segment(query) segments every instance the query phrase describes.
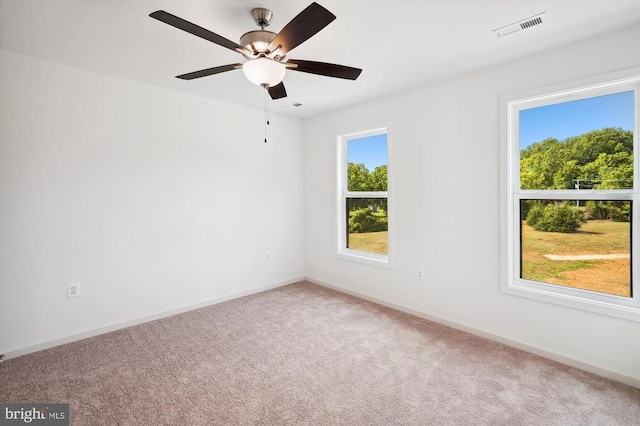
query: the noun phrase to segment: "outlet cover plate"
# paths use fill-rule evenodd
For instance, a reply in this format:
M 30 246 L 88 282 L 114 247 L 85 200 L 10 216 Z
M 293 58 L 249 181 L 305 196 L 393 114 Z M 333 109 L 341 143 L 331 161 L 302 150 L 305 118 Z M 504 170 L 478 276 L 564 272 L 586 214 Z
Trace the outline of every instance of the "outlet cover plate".
M 67 286 L 67 298 L 69 298 L 80 297 L 81 293 L 81 283 L 79 282 L 75 282 L 73 283 L 68 283 Z

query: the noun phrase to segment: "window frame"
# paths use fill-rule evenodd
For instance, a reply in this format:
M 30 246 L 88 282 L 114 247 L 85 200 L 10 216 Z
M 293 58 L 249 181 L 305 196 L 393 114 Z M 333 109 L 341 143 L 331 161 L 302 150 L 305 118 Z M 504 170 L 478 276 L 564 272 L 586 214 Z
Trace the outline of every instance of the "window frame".
M 391 180 L 391 156 L 389 127 L 383 126 L 364 131 L 353 132 L 337 136 L 337 201 L 336 232 L 337 238 L 336 257 L 345 260 L 391 269 L 392 247 L 392 225 Z M 347 201 L 351 198 L 387 198 L 387 219 L 388 223 L 387 238 L 387 255 L 351 249 L 346 247 L 348 231 L 346 211 L 347 207 Z M 347 149 L 348 141 L 365 137 L 380 135 L 385 133 L 387 137 L 387 191 L 348 191 L 348 164 Z
M 640 322 L 640 273 L 638 253 L 640 249 L 639 244 L 634 242 L 640 234 L 640 153 L 639 135 L 640 131 L 640 76 L 636 68 L 582 80 L 501 97 L 501 197 L 500 219 L 501 223 L 501 266 L 500 289 L 504 293 L 589 311 Z M 634 91 L 634 166 L 633 189 L 583 190 L 521 190 L 520 183 L 519 110 L 526 109 L 606 95 L 630 90 Z M 625 297 L 520 278 L 521 261 L 520 201 L 527 199 L 578 200 L 619 200 L 632 202 L 631 231 L 631 273 L 632 297 Z

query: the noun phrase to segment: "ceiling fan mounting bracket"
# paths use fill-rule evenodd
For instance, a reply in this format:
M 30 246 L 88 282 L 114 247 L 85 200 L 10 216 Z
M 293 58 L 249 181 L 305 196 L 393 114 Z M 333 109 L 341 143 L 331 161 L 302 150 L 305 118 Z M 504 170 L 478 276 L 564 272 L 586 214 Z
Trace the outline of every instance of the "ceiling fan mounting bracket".
M 255 8 L 251 10 L 251 15 L 256 24 L 261 27 L 262 30 L 270 25 L 273 16 L 272 12 L 268 9 L 264 8 Z

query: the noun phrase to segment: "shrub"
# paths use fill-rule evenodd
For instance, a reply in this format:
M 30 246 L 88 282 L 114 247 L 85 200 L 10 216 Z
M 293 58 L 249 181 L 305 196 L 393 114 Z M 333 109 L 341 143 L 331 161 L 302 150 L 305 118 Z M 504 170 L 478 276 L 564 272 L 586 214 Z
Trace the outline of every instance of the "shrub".
M 587 220 L 597 219 L 602 220 L 610 219 L 616 222 L 629 222 L 631 213 L 631 204 L 626 201 L 590 201 L 592 200 L 586 202 L 587 210 Z
M 528 225 L 535 228 L 541 219 L 543 215 L 544 206 L 538 202 L 534 203 L 536 204 L 531 204 L 528 208 L 528 212 L 524 214 L 526 214 L 526 221 Z
M 353 211 L 349 220 L 349 233 L 361 233 L 385 231 L 388 229 L 388 222 L 386 217 L 373 215 L 373 214 L 369 208 L 364 208 Z
M 609 206 L 612 220 L 616 222 L 630 222 L 631 212 L 631 202 L 619 202 L 613 201 L 609 202 Z
M 592 220 L 603 220 L 610 219 L 609 211 L 606 207 L 603 202 L 599 201 L 590 200 L 586 202 L 587 219 Z
M 578 230 L 585 221 L 583 213 L 577 208 L 566 201 L 561 203 L 549 203 L 544 207 L 537 205 L 530 208 L 527 218 L 527 223 L 535 229 L 540 231 L 569 233 Z
M 534 206 L 539 205 L 545 206 L 543 205 L 546 205 L 539 200 L 521 200 L 521 215 L 524 219 L 528 217 L 529 210 Z

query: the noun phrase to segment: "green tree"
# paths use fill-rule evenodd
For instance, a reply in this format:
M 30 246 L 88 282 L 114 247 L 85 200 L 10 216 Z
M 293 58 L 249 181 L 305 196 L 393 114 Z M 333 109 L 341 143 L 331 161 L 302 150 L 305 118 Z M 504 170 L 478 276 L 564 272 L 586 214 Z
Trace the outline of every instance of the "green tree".
M 370 176 L 370 191 L 388 191 L 387 166 L 385 165 L 376 167 Z M 373 206 L 373 210 L 382 209 L 386 217 L 387 213 L 387 205 L 388 207 L 387 199 L 375 199 Z
M 522 189 L 570 189 L 575 187 L 575 180 L 598 182 L 608 179 L 624 179 L 632 177 L 633 163 L 633 132 L 615 128 L 605 128 L 586 133 L 582 135 L 568 138 L 563 141 L 551 138 L 532 144 L 521 151 L 520 177 Z M 616 169 L 615 173 L 610 169 Z M 605 153 L 605 157 L 600 158 Z
M 369 171 L 363 163 L 348 163 L 348 191 L 361 191 L 365 192 L 374 191 L 387 191 L 387 165 L 376 167 L 373 172 Z M 387 199 L 351 199 L 349 205 L 350 212 L 368 207 L 372 212 L 376 212 L 378 209 L 382 209 L 385 215 L 387 214 Z
M 348 163 L 348 191 L 367 191 L 370 186 L 370 172 L 363 163 Z M 354 198 L 349 200 L 349 210 L 352 211 L 368 207 L 369 203 L 364 199 Z
M 364 164 L 360 163 L 348 163 L 348 191 L 368 191 L 370 186 L 370 173 Z
M 369 190 L 372 191 L 387 191 L 387 165 L 382 165 L 384 166 L 379 166 L 374 169 L 370 176 L 369 183 L 370 183 Z
M 553 189 L 571 189 L 575 188 L 576 181 L 575 183 L 576 176 L 579 176 L 581 169 L 576 160 L 568 160 L 554 173 L 553 178 Z
M 580 189 L 618 189 L 631 187 L 633 178 L 633 132 L 617 128 L 606 128 L 586 133 L 582 135 L 567 138 L 563 141 L 551 138 L 533 144 L 521 150 L 520 171 L 520 183 L 522 189 L 574 189 L 578 183 Z M 585 203 L 591 219 L 611 219 L 625 221 L 630 218 L 630 202 L 590 202 Z M 525 202 L 523 215 L 527 215 L 531 206 L 531 202 Z
M 554 176 L 561 168 L 565 162 L 565 156 L 563 143 L 553 138 L 548 138 L 541 142 L 535 143 L 526 148 L 521 151 L 521 189 L 554 189 Z

